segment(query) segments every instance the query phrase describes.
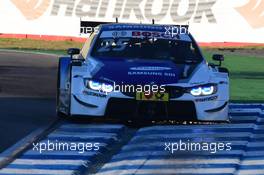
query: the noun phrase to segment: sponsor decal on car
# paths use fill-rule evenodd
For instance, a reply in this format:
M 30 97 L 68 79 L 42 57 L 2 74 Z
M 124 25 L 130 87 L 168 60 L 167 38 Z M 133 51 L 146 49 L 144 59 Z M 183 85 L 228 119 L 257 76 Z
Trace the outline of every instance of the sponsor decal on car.
M 176 75 L 175 73 L 161 72 L 156 72 L 152 71 L 154 72 L 148 71 L 130 71 L 129 70 L 128 75 L 132 76 L 135 75 L 154 76 L 162 76 L 171 77 L 175 77 Z
M 136 93 L 136 100 L 143 101 L 169 101 L 169 94 L 167 93 L 155 92 L 157 93 L 148 93 L 148 94 L 143 92 L 140 92 Z
M 84 90 L 83 93 L 86 95 L 97 97 L 104 98 L 106 98 L 107 95 L 104 93 L 105 94 L 97 93 L 93 92 Z
M 158 71 L 167 70 L 171 70 L 171 68 L 169 67 L 165 67 L 151 66 L 141 66 L 139 67 L 131 67 L 130 70 L 141 71 Z
M 195 99 L 196 102 L 203 102 L 216 100 L 218 97 L 219 96 L 214 96 L 210 97 L 202 98 Z
M 116 30 L 110 31 L 103 31 L 100 36 L 100 38 L 155 38 L 175 40 L 179 40 L 191 42 L 191 40 L 188 34 L 189 33 L 184 33 L 172 32 L 168 31 L 169 30 L 164 27 L 164 30 L 158 31 L 145 31 L 131 30 L 121 31 Z

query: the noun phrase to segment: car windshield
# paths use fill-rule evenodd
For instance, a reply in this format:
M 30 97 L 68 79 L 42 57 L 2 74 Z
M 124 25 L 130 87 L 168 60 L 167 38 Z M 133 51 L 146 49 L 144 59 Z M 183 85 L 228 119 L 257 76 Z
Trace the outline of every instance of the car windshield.
M 111 36 L 101 33 L 97 39 L 90 55 L 97 58 L 101 58 L 132 59 L 155 59 L 162 60 L 169 59 L 177 63 L 199 63 L 202 59 L 200 53 L 194 43 L 187 34 L 188 39 L 181 39 L 178 35 L 178 39 L 172 38 L 165 38 L 152 36 L 148 37 L 131 37 L 125 36 L 125 32 L 123 37 L 119 36 L 118 37 L 114 37 L 112 32 Z

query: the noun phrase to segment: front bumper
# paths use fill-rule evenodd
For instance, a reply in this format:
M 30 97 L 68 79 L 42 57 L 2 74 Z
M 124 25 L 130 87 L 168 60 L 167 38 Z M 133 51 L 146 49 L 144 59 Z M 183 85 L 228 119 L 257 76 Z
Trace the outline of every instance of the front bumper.
M 228 102 L 225 100 L 219 100 L 217 96 L 211 96 L 217 98 L 200 99 L 194 98 L 189 95 L 184 95 L 181 97 L 176 99 L 172 99 L 168 102 L 150 101 L 138 101 L 133 98 L 127 97 L 122 94 L 110 94 L 104 97 L 100 96 L 88 96 L 83 94 L 75 95 L 71 94 L 71 115 L 81 115 L 102 117 L 124 119 L 130 119 L 159 120 L 167 120 L 190 121 L 228 121 Z
M 108 102 L 105 115 L 108 117 L 117 118 L 136 119 L 153 120 L 151 119 L 168 120 L 178 120 L 180 121 L 197 120 L 197 117 L 195 108 L 195 104 L 191 101 L 172 101 L 166 102 L 144 101 L 138 101 L 134 99 L 111 98 Z

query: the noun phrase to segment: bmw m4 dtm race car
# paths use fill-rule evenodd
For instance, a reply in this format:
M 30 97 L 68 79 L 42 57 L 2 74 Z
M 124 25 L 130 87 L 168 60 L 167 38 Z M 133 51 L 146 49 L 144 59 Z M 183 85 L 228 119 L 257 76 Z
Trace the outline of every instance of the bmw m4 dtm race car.
M 174 25 L 138 24 L 129 24 L 114 23 L 110 24 L 103 24 L 99 26 L 98 32 L 92 33 L 85 43 L 82 49 L 70 48 L 68 51 L 69 56 L 60 58 L 58 70 L 57 105 L 57 114 L 72 117 L 77 116 L 81 116 L 101 118 L 115 118 L 123 120 L 137 119 L 152 120 L 204 121 L 228 121 L 229 83 L 229 74 L 226 68 L 221 67 L 221 63 L 224 59 L 223 55 L 213 54 L 213 60 L 219 61 L 220 65 L 212 64 L 208 64 L 202 54 L 197 44 L 189 32 L 179 32 L 182 26 Z

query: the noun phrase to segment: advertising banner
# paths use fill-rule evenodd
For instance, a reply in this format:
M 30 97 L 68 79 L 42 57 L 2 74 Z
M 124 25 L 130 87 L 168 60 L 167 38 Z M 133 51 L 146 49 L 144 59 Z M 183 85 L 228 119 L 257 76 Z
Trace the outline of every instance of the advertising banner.
M 59 36 L 82 37 L 86 37 L 87 35 L 80 34 L 80 21 L 85 20 L 99 22 L 114 22 L 117 17 L 119 22 L 152 23 L 153 18 L 157 24 L 189 24 L 189 30 L 199 42 L 230 42 L 253 43 L 264 43 L 264 0 L 172 0 L 6 0 L 0 2 L 0 17 L 1 21 L 0 34 L 22 34 L 45 35 Z

